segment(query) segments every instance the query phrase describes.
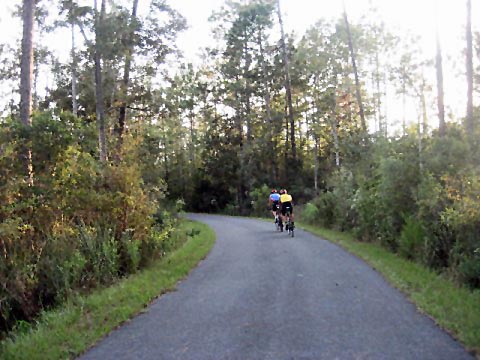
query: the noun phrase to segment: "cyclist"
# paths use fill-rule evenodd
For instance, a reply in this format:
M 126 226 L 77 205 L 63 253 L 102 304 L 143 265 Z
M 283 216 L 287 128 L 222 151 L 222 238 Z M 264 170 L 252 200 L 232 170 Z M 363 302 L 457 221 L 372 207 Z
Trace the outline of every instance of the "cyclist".
M 287 224 L 286 219 L 286 214 L 288 210 L 290 213 L 291 225 L 294 226 L 294 216 L 293 211 L 292 196 L 288 194 L 286 189 L 282 189 L 281 191 L 280 189 L 280 195 L 281 211 L 283 223 Z M 288 230 L 287 226 L 285 230 Z
M 272 215 L 273 215 L 275 219 L 275 223 L 277 223 L 278 220 L 277 215 L 278 209 L 279 207 L 280 195 L 278 194 L 276 189 L 272 189 L 269 198 L 269 206 L 271 206 Z

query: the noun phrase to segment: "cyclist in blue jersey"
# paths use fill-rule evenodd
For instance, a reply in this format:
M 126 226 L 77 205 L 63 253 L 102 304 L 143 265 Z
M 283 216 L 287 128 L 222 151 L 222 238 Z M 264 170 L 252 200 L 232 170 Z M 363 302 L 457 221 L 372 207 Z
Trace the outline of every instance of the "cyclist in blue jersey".
M 271 193 L 269 197 L 269 206 L 271 206 L 272 215 L 273 215 L 275 219 L 275 223 L 277 223 L 278 219 L 277 218 L 277 212 L 279 207 L 280 195 L 278 194 L 276 189 L 272 189 Z

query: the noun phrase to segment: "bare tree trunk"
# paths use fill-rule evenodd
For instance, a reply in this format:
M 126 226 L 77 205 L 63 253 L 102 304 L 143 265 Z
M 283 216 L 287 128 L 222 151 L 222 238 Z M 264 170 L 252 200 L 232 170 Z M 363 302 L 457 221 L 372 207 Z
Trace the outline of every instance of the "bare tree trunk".
M 428 124 L 427 111 L 425 93 L 425 79 L 422 74 L 421 96 L 422 116 L 422 132 L 423 134 L 427 134 L 428 128 Z
M 39 68 L 39 56 L 38 52 L 36 57 L 34 51 L 33 75 L 34 73 L 33 80 L 33 84 L 32 105 L 32 110 L 34 110 L 38 109 L 38 88 Z
M 377 106 L 378 126 L 378 131 L 381 132 L 382 128 L 382 113 L 381 108 L 382 104 L 381 100 L 380 83 L 379 62 L 379 56 L 378 51 L 377 49 L 375 56 L 376 76 L 376 80 L 377 100 Z
M 105 11 L 105 0 L 102 0 L 100 16 L 98 13 L 97 0 L 94 0 L 95 18 L 95 87 L 97 127 L 98 131 L 99 141 L 100 161 L 104 164 L 107 160 L 106 141 L 105 126 L 104 103 L 102 82 L 101 53 L 100 39 L 102 35 L 100 29 L 100 25 L 104 19 Z
M 335 83 L 334 81 L 335 87 L 333 97 L 331 113 L 332 113 L 331 120 L 332 133 L 334 141 L 335 155 L 335 163 L 337 167 L 340 167 L 340 152 L 338 134 L 337 125 L 338 127 L 337 114 L 336 90 L 337 86 L 337 79 L 335 75 Z
M 287 52 L 286 47 L 284 30 L 280 7 L 280 0 L 277 0 L 277 11 L 281 33 L 281 46 L 282 50 L 285 73 L 285 81 L 286 97 L 288 109 L 288 118 L 290 122 L 290 136 L 292 155 L 292 159 L 295 164 L 297 156 L 296 153 L 295 130 L 293 107 L 292 101 L 291 82 L 289 71 L 289 61 Z
M 446 132 L 445 116 L 444 105 L 444 98 L 443 77 L 442 56 L 439 36 L 438 27 L 437 23 L 436 36 L 436 45 L 437 49 L 436 58 L 436 65 L 437 87 L 437 99 L 439 122 L 439 135 L 444 136 Z
M 315 143 L 314 146 L 314 184 L 315 194 L 318 194 L 318 181 L 319 153 L 319 139 L 316 133 L 314 136 Z
M 192 165 L 188 168 L 192 169 L 194 167 L 195 159 L 195 120 L 194 116 L 193 109 L 190 109 L 189 113 L 190 123 L 190 144 L 189 148 L 190 156 L 189 154 L 190 165 Z M 192 103 L 193 105 L 193 100 Z
M 315 194 L 318 194 L 318 171 L 319 163 L 319 138 L 315 132 L 315 128 L 310 125 L 309 116 L 309 112 L 310 108 L 308 104 L 308 99 L 304 98 L 306 105 L 305 117 L 306 133 L 305 132 L 306 140 L 306 151 L 309 152 L 309 141 L 310 137 L 313 137 L 314 143 L 314 184 Z M 312 110 L 316 107 L 315 106 L 315 101 L 312 101 Z M 312 124 L 314 121 L 314 114 L 312 117 Z M 313 115 L 314 111 L 312 111 Z
M 423 171 L 424 166 L 423 165 L 423 136 L 421 128 L 422 128 L 421 124 L 422 120 L 420 119 L 423 117 L 419 116 L 418 119 L 417 129 L 418 137 L 418 143 L 419 161 L 419 165 L 420 171 Z
M 403 74 L 402 77 L 402 129 L 403 135 L 405 138 L 406 134 L 406 90 L 405 69 L 402 69 Z
M 118 140 L 118 151 L 123 143 L 123 135 L 125 130 L 126 122 L 126 112 L 128 91 L 130 79 L 130 75 L 131 65 L 133 50 L 133 39 L 135 31 L 136 20 L 138 4 L 138 0 L 133 0 L 132 12 L 131 14 L 130 27 L 127 32 L 126 38 L 127 48 L 125 58 L 124 71 L 122 85 L 122 89 L 121 93 L 123 98 L 121 105 L 120 104 L 118 123 L 116 129 Z
M 22 50 L 21 63 L 20 106 L 20 118 L 22 123 L 26 126 L 31 126 L 32 96 L 33 61 L 33 34 L 34 16 L 35 0 L 23 0 L 23 27 Z
M 245 115 L 247 128 L 246 135 L 246 143 L 249 148 L 252 138 L 251 114 L 250 95 L 249 74 L 248 74 L 250 67 L 251 63 L 251 59 L 247 45 L 246 41 L 243 48 L 245 59 L 245 65 L 243 69 L 243 78 L 245 86 L 243 92 L 245 104 Z M 247 37 L 247 34 L 244 36 Z
M 269 136 L 268 142 L 269 146 L 268 150 L 269 154 L 268 158 L 269 158 L 271 162 L 270 183 L 273 184 L 275 183 L 277 178 L 276 169 L 276 159 L 273 140 L 274 136 L 274 127 L 273 120 L 271 114 L 271 102 L 270 91 L 268 83 L 268 76 L 265 62 L 265 58 L 263 46 L 262 31 L 259 31 L 258 43 L 260 51 L 260 59 L 262 71 L 262 76 L 264 91 L 264 97 L 266 114 L 266 118 L 269 129 L 268 138 Z
M 374 133 L 377 133 L 378 117 L 378 110 L 377 105 L 376 98 L 375 98 L 373 103 L 374 121 Z M 371 76 L 371 88 L 374 89 L 375 87 L 376 82 L 375 81 L 375 72 L 372 71 Z M 373 94 L 374 98 L 376 96 L 373 92 Z
M 361 90 L 357 67 L 356 63 L 356 59 L 354 51 L 352 38 L 346 11 L 345 4 L 344 4 L 344 14 L 343 12 L 345 22 L 348 39 L 348 44 L 351 55 L 353 69 L 354 73 L 356 88 L 356 96 L 359 108 L 362 130 L 366 139 L 367 135 L 367 130 L 364 112 L 363 104 L 361 96 Z
M 335 157 L 335 165 L 340 168 L 340 158 L 339 143 L 337 127 L 337 122 L 336 115 L 334 112 L 332 115 L 333 120 L 331 123 L 332 130 L 332 134 L 334 139 Z
M 385 108 L 385 117 L 383 122 L 384 132 L 384 136 L 387 137 L 388 137 L 388 115 L 387 117 L 388 111 L 388 99 L 387 92 L 388 88 L 387 84 L 387 80 L 386 71 L 383 75 L 384 91 L 384 96 L 385 102 L 384 100 Z
M 164 175 L 164 179 L 168 184 L 168 182 L 170 178 L 170 171 L 168 161 L 168 155 L 169 151 L 168 144 L 166 136 L 166 131 L 165 127 L 166 125 L 165 123 L 166 121 L 164 117 L 162 120 L 162 139 L 164 151 L 163 152 L 164 169 L 165 173 Z
M 468 88 L 467 93 L 467 110 L 466 129 L 468 134 L 473 134 L 474 130 L 473 111 L 473 61 L 472 38 L 471 15 L 471 0 L 467 0 L 467 13 L 466 36 L 467 43 L 466 56 L 466 66 L 467 84 Z
M 286 103 L 284 109 L 285 129 L 285 143 L 284 164 L 284 170 L 285 182 L 287 182 L 288 183 L 290 179 L 289 174 L 289 168 L 290 170 L 289 163 L 288 151 L 289 149 L 289 123 L 287 115 L 288 107 Z
M 22 43 L 20 96 L 20 119 L 23 125 L 30 128 L 32 124 L 31 116 L 32 108 L 32 88 L 33 66 L 33 33 L 35 2 L 35 0 L 23 0 L 23 34 Z M 28 184 L 33 185 L 33 176 L 32 155 L 31 150 L 24 146 L 21 152 L 21 159 L 24 165 L 25 175 L 28 179 Z
M 72 112 L 75 117 L 78 115 L 77 94 L 77 85 L 76 68 L 77 66 L 75 48 L 75 28 L 73 18 L 72 16 L 71 27 L 71 42 L 72 42 L 71 46 L 72 68 L 71 66 L 72 86 Z

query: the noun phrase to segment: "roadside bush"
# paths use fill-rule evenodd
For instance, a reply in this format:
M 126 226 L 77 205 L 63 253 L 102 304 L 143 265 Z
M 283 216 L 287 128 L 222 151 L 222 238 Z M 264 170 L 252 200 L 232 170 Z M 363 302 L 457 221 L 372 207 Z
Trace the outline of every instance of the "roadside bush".
M 101 284 L 110 284 L 118 276 L 119 268 L 119 255 L 117 242 L 115 241 L 112 229 L 99 228 L 95 228 L 84 226 L 79 226 L 79 239 L 80 252 L 85 256 L 86 260 L 82 281 L 83 285 L 89 287 L 94 287 Z
M 415 213 L 415 204 L 414 191 L 417 185 L 419 176 L 417 164 L 413 164 L 400 158 L 389 157 L 380 161 L 378 171 L 377 202 L 378 211 L 384 215 L 379 218 L 378 233 L 382 243 L 392 250 L 396 250 L 398 246 L 397 240 L 403 227 L 405 218 Z
M 55 305 L 78 291 L 84 291 L 99 285 L 112 283 L 119 277 L 136 271 L 154 258 L 161 256 L 175 247 L 178 241 L 169 239 L 176 221 L 165 207 L 159 208 L 158 201 L 164 198 L 165 189 L 163 179 L 153 179 L 146 185 L 141 174 L 146 169 L 138 158 L 138 140 L 126 135 L 120 158 L 112 164 L 101 164 L 93 155 L 96 151 L 96 140 L 94 127 L 66 114 L 54 118 L 51 114 L 35 114 L 32 129 L 26 129 L 17 123 L 0 125 L 0 248 L 3 257 L 0 266 L 0 332 L 7 330 L 21 320 L 32 320 L 41 309 Z M 22 164 L 17 160 L 24 144 L 32 148 L 34 173 L 33 185 L 29 185 L 24 178 Z M 155 224 L 155 213 L 159 221 Z
M 460 261 L 456 268 L 460 282 L 466 284 L 472 288 L 480 288 L 480 248 L 475 250 L 473 255 L 467 256 L 460 260 Z
M 270 213 L 268 205 L 268 201 L 271 190 L 268 186 L 264 184 L 261 187 L 253 189 L 250 193 L 250 197 L 252 205 L 252 216 L 265 217 L 270 215 Z
M 426 235 L 421 222 L 417 220 L 413 217 L 408 217 L 406 220 L 400 235 L 398 247 L 398 251 L 400 255 L 408 259 L 418 260 L 422 260 L 423 256 Z
M 357 215 L 357 219 L 354 230 L 356 236 L 365 241 L 374 241 L 378 239 L 379 225 L 382 221 L 385 214 L 381 209 L 380 204 L 378 204 L 377 188 L 377 184 L 372 181 L 366 181 L 361 184 L 355 193 L 353 201 L 353 205 Z
M 458 279 L 472 287 L 480 287 L 480 183 L 479 176 L 474 173 L 464 175 L 458 174 L 453 178 L 451 177 L 445 178 L 446 186 L 446 191 L 451 202 L 451 206 L 446 208 L 442 213 L 442 218 L 443 222 L 451 227 L 454 234 L 454 243 L 452 247 L 450 265 L 455 274 Z
M 317 208 L 318 214 L 318 223 L 322 226 L 329 227 L 333 227 L 336 223 L 336 210 L 335 206 L 336 202 L 336 198 L 335 194 L 331 191 L 326 191 L 321 193 L 314 199 L 312 204 Z
M 302 214 L 302 220 L 306 222 L 311 224 L 315 224 L 319 222 L 319 209 L 312 203 L 307 203 L 303 209 Z
M 354 173 L 348 170 L 342 168 L 337 172 L 336 172 L 330 181 L 333 185 L 333 198 L 329 199 L 334 206 L 334 220 L 335 227 L 342 231 L 353 229 L 357 221 L 357 215 L 353 201 L 354 201 L 354 195 L 357 189 L 357 185 Z

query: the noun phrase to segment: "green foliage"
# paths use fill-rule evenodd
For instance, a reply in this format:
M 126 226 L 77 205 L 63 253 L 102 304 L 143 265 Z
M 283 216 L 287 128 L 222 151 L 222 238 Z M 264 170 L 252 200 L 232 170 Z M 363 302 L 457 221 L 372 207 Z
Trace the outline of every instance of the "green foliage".
M 480 246 L 480 194 L 479 169 L 473 161 L 472 154 L 476 152 L 476 145 L 460 132 L 457 127 L 451 126 L 447 135 L 441 139 L 435 137 L 424 139 L 425 146 L 421 164 L 418 152 L 418 139 L 413 135 L 388 142 L 381 139 L 369 145 L 358 162 L 344 165 L 342 169 L 334 173 L 328 181 L 328 188 L 307 205 L 305 215 L 307 222 L 342 230 L 351 230 L 362 240 L 378 242 L 394 252 L 440 271 L 445 271 L 460 282 L 473 287 L 479 287 L 479 263 L 478 250 Z
M 426 235 L 421 222 L 412 217 L 406 219 L 400 235 L 398 249 L 399 254 L 404 257 L 408 259 L 421 260 L 423 256 L 423 250 L 425 242 L 425 237 Z
M 379 224 L 384 214 L 379 210 L 378 197 L 376 192 L 378 183 L 374 180 L 368 180 L 362 182 L 355 193 L 353 201 L 355 209 L 358 215 L 356 224 L 354 231 L 359 238 L 365 241 L 376 241 L 379 237 Z
M 458 275 L 460 281 L 466 284 L 472 288 L 480 288 L 480 260 L 479 249 L 472 255 L 463 257 L 457 266 Z
M 310 224 L 314 224 L 318 221 L 319 215 L 319 210 L 315 204 L 311 203 L 307 203 L 304 208 L 302 212 L 302 220 Z
M 250 196 L 252 207 L 252 215 L 261 217 L 270 216 L 271 212 L 270 213 L 271 208 L 268 204 L 268 201 L 271 190 L 268 186 L 264 184 L 261 187 L 254 189 L 250 192 Z
M 318 197 L 313 200 L 313 205 L 317 208 L 318 212 L 318 221 L 322 226 L 331 227 L 335 224 L 336 219 L 335 210 L 335 203 L 336 197 L 334 193 L 330 191 L 322 192 Z
M 170 238 L 176 221 L 166 206 L 159 208 L 159 203 L 164 197 L 164 186 L 161 179 L 153 179 L 145 183 L 142 172 L 149 168 L 148 164 L 138 160 L 142 141 L 132 136 L 125 136 L 122 151 L 122 160 L 112 164 L 101 164 L 93 155 L 92 145 L 96 143 L 90 124 L 65 114 L 58 117 L 48 113 L 34 115 L 32 130 L 13 124 L 8 124 L 0 128 L 0 137 L 4 143 L 0 158 L 0 163 L 5 164 L 0 169 L 0 249 L 3 257 L 0 266 L 0 330 L 7 329 L 22 319 L 31 320 L 44 308 L 57 304 L 78 291 L 86 291 L 99 285 L 114 283 L 118 277 L 135 272 L 153 259 L 160 257 L 176 248 L 178 240 Z M 28 144 L 33 150 L 33 163 L 34 175 L 32 187 L 23 180 L 21 163 L 17 159 L 22 150 L 21 144 Z M 181 203 L 170 208 L 178 210 L 182 207 Z
M 160 294 L 174 289 L 177 282 L 187 275 L 196 264 L 208 254 L 215 241 L 215 233 L 206 225 L 182 220 L 172 235 L 178 244 L 183 246 L 160 261 L 156 261 L 144 270 L 126 278 L 121 279 L 110 287 L 96 289 L 89 294 L 76 294 L 58 308 L 42 312 L 36 321 L 34 326 L 24 321 L 19 321 L 11 334 L 0 343 L 0 353 L 2 359 L 62 359 L 71 358 L 83 353 L 100 339 L 136 314 L 140 312 L 155 298 Z

